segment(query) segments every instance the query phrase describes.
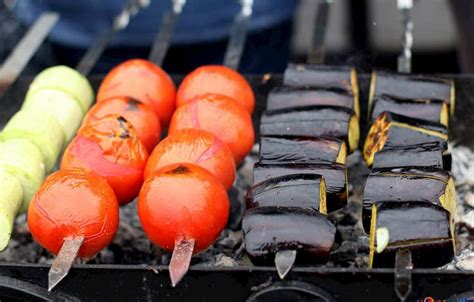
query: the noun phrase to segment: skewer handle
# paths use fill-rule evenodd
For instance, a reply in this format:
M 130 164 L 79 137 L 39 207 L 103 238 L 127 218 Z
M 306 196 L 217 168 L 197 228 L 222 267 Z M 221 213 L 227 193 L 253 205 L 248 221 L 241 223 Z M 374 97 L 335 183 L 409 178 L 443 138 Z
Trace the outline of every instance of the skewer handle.
M 311 48 L 308 53 L 307 62 L 311 64 L 324 64 L 325 58 L 325 45 L 324 43 L 328 25 L 330 9 L 333 0 L 320 0 L 318 7 L 313 33 Z

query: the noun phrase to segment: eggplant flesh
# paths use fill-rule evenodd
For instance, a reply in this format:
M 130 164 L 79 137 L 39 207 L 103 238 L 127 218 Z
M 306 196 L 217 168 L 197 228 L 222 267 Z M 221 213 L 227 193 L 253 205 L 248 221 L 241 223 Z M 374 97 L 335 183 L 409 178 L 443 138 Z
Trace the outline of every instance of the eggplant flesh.
M 450 115 L 454 115 L 455 105 L 455 92 L 454 81 L 451 79 L 447 79 L 415 75 L 409 75 L 393 74 L 377 72 L 372 73 L 369 96 L 369 108 L 372 108 L 374 98 L 379 96 L 386 95 L 393 97 L 408 99 L 423 99 L 440 100 L 446 103 L 449 107 Z
M 331 105 L 343 107 L 354 110 L 357 116 L 360 117 L 360 110 L 358 100 L 352 93 L 344 90 L 338 89 L 308 88 L 290 87 L 283 87 L 274 88 L 269 94 L 267 101 L 267 110 L 272 110 L 288 108 L 301 107 L 315 105 Z
M 345 142 L 337 139 L 314 137 L 302 137 L 280 136 L 262 136 L 260 142 L 260 161 L 263 163 L 314 163 L 338 163 L 345 164 L 347 153 Z
M 443 208 L 433 204 L 412 201 L 403 203 L 380 203 L 372 206 L 372 217 L 370 229 L 370 244 L 369 267 L 393 267 L 397 251 L 404 249 L 409 249 L 412 254 L 412 259 L 415 267 L 420 268 L 432 268 L 441 266 L 451 261 L 454 255 L 454 248 L 453 225 L 448 212 Z
M 374 98 L 371 117 L 371 121 L 374 121 L 381 113 L 385 111 L 413 118 L 439 123 L 447 127 L 448 126 L 449 116 L 448 106 L 443 102 L 439 100 L 412 100 L 400 99 L 383 95 L 382 96 Z
M 288 250 L 297 250 L 297 262 L 325 263 L 328 260 L 330 252 L 335 240 L 336 227 L 328 220 L 326 216 L 313 211 L 297 208 L 262 207 L 247 210 L 242 221 L 242 227 L 246 249 L 252 261 L 256 264 L 268 264 L 273 262 L 275 254 L 279 251 Z
M 329 137 L 344 140 L 348 146 L 350 152 L 354 151 L 357 147 L 360 135 L 359 122 L 353 111 L 346 108 L 335 106 L 308 106 L 304 107 L 264 111 L 262 116 L 260 127 L 260 135 L 265 136 L 277 135 L 298 136 L 321 137 Z
M 407 117 L 387 112 L 382 112 L 377 118 L 370 128 L 365 141 L 363 151 L 363 156 L 366 163 L 369 167 L 372 166 L 375 154 L 379 151 L 385 148 L 391 148 L 404 147 L 429 143 L 438 143 L 444 152 L 447 148 L 447 141 L 448 137 L 446 127 L 440 124 Z
M 325 182 L 322 176 L 314 174 L 293 174 L 269 179 L 254 185 L 248 190 L 247 197 L 247 209 L 272 206 L 282 208 L 300 208 L 322 213 L 327 215 L 326 195 Z
M 384 202 L 401 203 L 415 200 L 419 202 L 437 205 L 444 208 L 454 216 L 456 204 L 454 182 L 449 172 L 441 169 L 431 168 L 397 168 L 395 169 L 373 170 L 369 175 L 366 182 L 363 195 L 363 207 L 362 212 L 364 229 L 368 232 L 371 218 L 371 210 L 373 205 Z
M 374 161 L 372 165 L 373 169 L 404 167 L 427 167 L 444 169 L 443 158 L 443 151 L 438 142 L 431 142 L 433 143 L 428 143 L 416 145 L 395 147 L 385 147 L 374 155 Z
M 330 212 L 337 210 L 343 207 L 347 204 L 348 192 L 347 170 L 345 166 L 341 164 L 263 164 L 258 162 L 254 166 L 253 172 L 254 184 L 273 178 L 283 176 L 294 174 L 313 174 L 320 175 L 324 177 L 326 189 L 327 211 Z

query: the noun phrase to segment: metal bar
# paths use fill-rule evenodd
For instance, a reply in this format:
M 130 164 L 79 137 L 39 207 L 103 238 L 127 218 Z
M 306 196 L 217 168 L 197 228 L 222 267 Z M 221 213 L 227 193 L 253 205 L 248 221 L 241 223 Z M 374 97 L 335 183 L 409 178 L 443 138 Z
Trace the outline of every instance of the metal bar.
M 25 35 L 17 45 L 1 67 L 0 70 L 0 98 L 7 90 L 15 81 L 48 35 L 51 30 L 57 22 L 59 18 L 58 13 L 48 12 L 42 14 L 34 24 L 33 24 Z
M 239 66 L 245 44 L 247 34 L 247 30 L 248 26 L 252 13 L 253 0 L 241 0 L 242 9 L 235 19 L 232 27 L 224 59 L 224 65 L 231 68 L 237 70 Z
M 314 28 L 312 42 L 310 50 L 307 57 L 307 62 L 313 64 L 323 64 L 325 57 L 325 38 L 327 30 L 330 10 L 331 5 L 334 0 L 321 0 L 318 6 L 316 18 Z
M 119 15 L 115 17 L 112 27 L 108 29 L 89 47 L 87 51 L 78 64 L 76 68 L 81 74 L 85 75 L 89 74 L 107 46 L 110 42 L 114 35 L 116 33 L 126 28 L 129 23 L 131 18 L 137 14 L 140 8 L 146 7 L 150 4 L 150 0 L 130 0 L 123 9 Z
M 397 66 L 398 72 L 403 73 L 411 73 L 411 65 L 412 53 L 411 49 L 413 44 L 413 23 L 411 15 L 411 11 L 413 6 L 413 0 L 398 0 L 397 5 L 401 13 L 402 17 L 402 24 L 404 31 L 402 39 L 402 52 L 398 58 Z
M 173 0 L 173 7 L 172 11 L 168 12 L 163 16 L 163 20 L 161 24 L 160 29 L 155 39 L 149 56 L 149 60 L 155 63 L 156 65 L 161 66 L 163 63 L 170 45 L 172 35 L 173 35 L 176 25 L 182 10 L 187 0 Z

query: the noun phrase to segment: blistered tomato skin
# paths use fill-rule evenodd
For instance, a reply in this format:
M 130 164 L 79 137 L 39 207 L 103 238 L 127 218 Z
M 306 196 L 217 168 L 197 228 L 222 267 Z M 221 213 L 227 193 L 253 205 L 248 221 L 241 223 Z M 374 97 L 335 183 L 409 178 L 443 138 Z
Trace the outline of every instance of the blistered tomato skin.
M 110 243 L 118 230 L 119 216 L 118 204 L 114 192 L 104 179 L 93 173 L 80 169 L 60 170 L 50 175 L 46 180 L 33 198 L 28 211 L 28 223 L 30 231 L 35 241 L 52 253 L 57 255 L 65 239 L 69 237 L 84 236 L 85 238 L 78 254 L 79 258 L 91 258 Z
M 86 169 L 94 172 L 100 176 L 104 177 L 116 193 L 117 200 L 121 206 L 131 201 L 137 196 L 143 181 L 143 172 L 148 158 L 148 154 L 145 147 L 138 138 L 136 133 L 131 125 L 122 117 L 115 115 L 109 115 L 93 124 L 82 128 L 65 151 L 61 163 L 61 169 L 80 168 Z
M 105 100 L 94 105 L 83 120 L 83 127 L 89 125 L 110 114 L 116 114 L 122 116 L 131 123 L 137 132 L 139 138 L 146 147 L 148 152 L 151 152 L 158 142 L 161 134 L 160 121 L 153 111 L 151 107 L 147 105 L 129 97 L 113 97 L 113 98 Z
M 164 168 L 146 180 L 140 192 L 138 200 L 138 214 L 144 230 L 147 236 L 152 242 L 169 251 L 174 250 L 175 240 L 181 238 L 195 240 L 195 246 L 194 253 L 198 253 L 211 245 L 225 227 L 228 218 L 230 205 L 225 188 L 214 176 L 201 167 L 191 164 L 174 164 Z
M 207 170 L 220 180 L 227 190 L 231 188 L 235 179 L 236 168 L 232 153 L 226 144 L 221 141 L 218 137 L 211 133 L 200 129 L 184 129 L 176 132 L 169 136 L 159 143 L 150 156 L 145 169 L 145 179 L 152 175 L 156 171 L 168 165 L 178 163 L 190 163 L 195 164 Z
M 148 105 L 152 108 L 159 119 L 163 128 L 168 124 L 175 107 L 176 88 L 172 80 L 166 72 L 156 65 L 149 61 L 141 59 L 132 59 L 120 64 L 114 68 L 107 74 L 99 88 L 97 99 L 98 103 L 113 97 L 130 97 Z
M 215 93 L 225 95 L 232 98 L 245 108 L 251 115 L 253 113 L 255 105 L 255 96 L 249 84 L 244 77 L 234 70 L 225 66 L 219 65 L 209 65 L 199 67 L 185 77 L 179 87 L 177 94 L 177 105 L 178 107 L 188 102 L 198 95 L 209 93 Z
M 209 93 L 196 97 L 191 101 L 180 107 L 176 110 L 171 121 L 169 129 L 169 134 L 173 134 L 177 131 L 189 128 L 202 129 L 212 133 L 222 140 L 229 147 L 233 154 L 236 163 L 242 161 L 252 148 L 254 141 L 254 130 L 250 114 L 230 98 L 223 95 Z

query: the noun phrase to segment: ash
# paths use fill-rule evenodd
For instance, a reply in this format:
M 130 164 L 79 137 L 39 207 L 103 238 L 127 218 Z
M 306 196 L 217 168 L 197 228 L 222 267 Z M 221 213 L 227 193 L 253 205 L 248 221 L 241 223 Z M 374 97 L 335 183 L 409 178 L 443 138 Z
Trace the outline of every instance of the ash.
M 360 221 L 362 196 L 365 181 L 369 171 L 363 162 L 361 152 L 357 151 L 348 157 L 348 168 L 350 187 L 349 201 L 346 207 L 329 214 L 328 217 L 337 227 L 336 242 L 326 267 L 368 267 L 369 241 Z M 245 252 L 240 224 L 245 210 L 245 193 L 252 183 L 252 174 L 253 164 L 258 160 L 258 145 L 255 145 L 251 153 L 245 160 L 238 170 L 238 177 L 229 194 L 231 202 L 231 213 L 227 227 L 222 233 L 214 245 L 207 250 L 193 257 L 192 266 L 220 267 L 253 266 Z M 463 270 L 474 269 L 474 255 L 473 251 L 474 239 L 474 153 L 464 146 L 456 146 L 452 148 L 453 162 L 452 172 L 457 184 L 457 194 L 458 212 L 455 218 L 456 224 L 456 235 L 457 255 L 453 261 L 440 269 L 456 269 Z M 149 241 L 142 230 L 138 216 L 135 201 L 125 206 L 120 209 L 120 226 L 113 243 L 104 249 L 95 257 L 85 262 L 92 264 L 134 264 L 165 265 L 169 264 L 171 254 L 162 250 Z M 28 229 L 25 214 L 17 219 L 15 230 L 8 248 L 0 254 L 0 261 L 15 263 L 51 263 L 54 256 L 33 241 Z

